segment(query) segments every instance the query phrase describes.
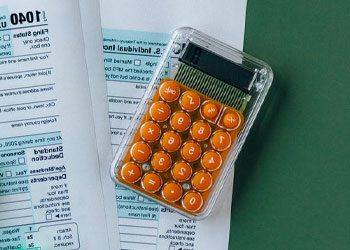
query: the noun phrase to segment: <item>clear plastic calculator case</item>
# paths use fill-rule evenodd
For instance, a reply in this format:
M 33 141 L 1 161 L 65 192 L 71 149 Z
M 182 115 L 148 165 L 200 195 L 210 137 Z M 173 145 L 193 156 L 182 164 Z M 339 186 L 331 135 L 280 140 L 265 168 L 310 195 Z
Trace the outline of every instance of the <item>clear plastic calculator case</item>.
M 265 63 L 192 28 L 180 28 L 174 32 L 153 76 L 116 154 L 111 167 L 111 174 L 114 181 L 133 190 L 138 193 L 169 208 L 194 219 L 202 219 L 209 215 L 229 173 L 232 168 L 271 84 L 273 77 L 272 69 Z

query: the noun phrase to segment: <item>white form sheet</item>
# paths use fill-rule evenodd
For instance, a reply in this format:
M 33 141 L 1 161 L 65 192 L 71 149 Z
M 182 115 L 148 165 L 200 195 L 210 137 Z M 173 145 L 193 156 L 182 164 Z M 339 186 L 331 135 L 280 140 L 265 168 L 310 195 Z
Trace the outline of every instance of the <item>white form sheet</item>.
M 108 231 L 110 250 L 116 250 L 120 249 L 119 234 L 117 218 L 117 211 L 115 199 L 116 191 L 115 193 L 114 183 L 111 178 L 109 172 L 105 170 L 110 164 L 112 160 L 112 149 L 110 131 L 110 125 L 108 115 L 107 88 L 105 77 L 103 59 L 101 25 L 99 0 L 79 0 L 85 48 L 85 52 L 88 72 L 91 95 L 93 113 L 94 117 L 96 136 L 100 166 L 102 186 L 104 197 L 104 205 L 106 216 L 106 222 L 108 227 Z
M 100 176 L 88 75 L 86 65 L 82 27 L 78 0 L 53 0 L 49 1 L 37 0 L 28 1 L 22 0 L 0 0 L 0 249 L 39 249 L 43 250 L 62 249 L 108 249 L 108 238 Z
M 116 150 L 125 132 L 156 66 L 159 59 L 158 51 L 164 49 L 172 31 L 180 26 L 191 26 L 217 38 L 239 49 L 243 48 L 246 1 L 236 0 L 208 1 L 186 0 L 171 1 L 101 0 L 101 13 L 104 43 L 105 67 L 107 83 L 113 149 Z M 228 248 L 233 174 L 228 179 L 224 188 L 211 215 L 203 221 L 194 221 L 186 218 L 142 197 L 127 189 L 117 186 L 117 200 L 121 246 L 122 249 L 145 250 L 205 250 L 214 249 L 223 250 Z

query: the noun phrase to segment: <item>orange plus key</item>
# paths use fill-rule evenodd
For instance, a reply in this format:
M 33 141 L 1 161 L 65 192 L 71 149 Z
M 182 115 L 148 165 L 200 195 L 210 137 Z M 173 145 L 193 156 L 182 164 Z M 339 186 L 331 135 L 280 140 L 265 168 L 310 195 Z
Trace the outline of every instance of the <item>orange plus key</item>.
M 149 172 L 144 175 L 141 181 L 142 185 L 143 188 L 147 191 L 153 193 L 157 191 L 161 188 L 162 184 L 162 180 L 160 176 L 157 173 L 153 172 Z
M 201 109 L 201 113 L 204 118 L 209 119 L 209 120 L 214 119 L 218 116 L 219 112 L 219 109 L 215 103 L 209 101 L 203 104 Z
M 211 174 L 204 171 L 199 171 L 194 174 L 192 178 L 192 186 L 198 191 L 203 192 L 208 190 L 212 185 L 212 178 Z
M 217 130 L 219 131 L 214 132 L 211 138 L 211 143 L 214 149 L 218 150 L 219 151 L 223 151 L 227 149 L 231 146 L 231 137 L 229 133 L 225 131 L 221 130 Z
M 138 181 L 140 179 L 141 175 L 141 169 L 137 164 L 132 162 L 128 162 L 123 165 L 121 169 L 121 178 L 130 183 L 134 183 Z
M 160 96 L 164 101 L 171 102 L 177 100 L 180 94 L 180 89 L 177 83 L 173 80 L 166 80 L 159 88 L 159 92 Z
M 187 141 L 189 142 L 185 142 L 181 150 L 182 157 L 186 160 L 190 162 L 195 161 L 200 158 L 201 152 L 201 148 L 199 144 L 193 141 Z
M 173 178 L 178 181 L 181 182 L 188 180 L 191 177 L 192 173 L 192 169 L 189 163 L 188 163 L 184 161 L 180 161 L 175 163 L 171 171 Z
M 162 101 L 159 101 L 152 104 L 149 111 L 150 115 L 154 121 L 161 122 L 162 122 L 166 121 L 169 117 L 171 113 L 171 109 L 170 109 L 169 105 Z
M 130 153 L 133 159 L 138 162 L 144 162 L 148 160 L 151 156 L 152 152 L 150 147 L 147 143 L 143 142 L 137 142 L 131 147 L 130 152 Z
M 161 138 L 160 142 L 163 149 L 169 152 L 173 152 L 179 149 L 181 144 L 181 139 L 178 133 L 177 133 L 173 131 L 168 131 L 170 132 L 165 132 Z
M 204 169 L 205 168 L 206 170 L 213 171 L 217 170 L 221 167 L 222 163 L 222 159 L 221 154 L 213 150 L 209 150 L 211 151 L 206 151 L 203 155 L 201 159 L 201 163 Z
M 223 117 L 223 123 L 226 128 L 232 130 L 236 129 L 240 126 L 241 120 L 241 118 L 238 113 L 234 112 L 228 112 L 230 113 L 226 113 Z
M 172 116 L 170 120 L 170 125 L 171 123 L 172 128 L 179 132 L 182 132 L 188 129 L 191 123 L 191 119 L 187 112 L 181 111 L 176 111 Z
M 196 212 L 197 211 L 202 207 L 203 203 L 203 199 L 201 195 L 197 192 L 193 191 L 188 191 L 184 196 L 182 200 L 182 204 L 184 208 L 192 212 Z
M 164 185 L 162 190 L 162 194 L 165 199 L 172 202 L 175 202 L 181 198 L 182 194 L 182 187 L 178 184 L 175 182 L 169 182 L 165 184 Z
M 203 121 L 198 121 L 194 123 L 191 128 L 191 134 L 194 139 L 198 141 L 203 141 L 209 138 L 209 137 L 211 133 L 211 128 L 209 124 L 207 122 Z
M 154 142 L 154 141 L 158 140 L 161 134 L 161 130 L 160 126 L 156 123 L 151 121 L 148 121 L 141 126 L 140 132 L 140 136 L 141 136 L 143 140 L 150 142 Z
M 171 166 L 172 160 L 169 154 L 163 151 L 162 151 L 155 153 L 152 157 L 151 164 L 154 170 L 161 172 L 167 171 Z
M 180 104 L 183 109 L 190 112 L 195 110 L 199 107 L 200 103 L 200 99 L 199 95 L 196 92 L 192 91 L 187 91 L 181 96 L 180 100 Z

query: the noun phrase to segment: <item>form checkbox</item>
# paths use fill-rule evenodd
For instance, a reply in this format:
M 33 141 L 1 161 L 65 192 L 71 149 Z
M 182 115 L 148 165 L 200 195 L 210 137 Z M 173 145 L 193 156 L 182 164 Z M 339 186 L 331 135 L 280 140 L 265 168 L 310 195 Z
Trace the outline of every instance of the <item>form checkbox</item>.
M 18 162 L 20 165 L 24 165 L 25 163 L 25 158 L 24 157 L 20 157 L 19 159 L 18 157 Z
M 10 41 L 10 35 L 9 34 L 5 34 L 4 36 L 3 34 L 3 40 L 6 41 Z
M 6 177 L 12 177 L 12 172 L 10 171 L 6 171 Z
M 166 64 L 166 68 L 169 68 L 170 65 L 168 61 Z
M 144 201 L 144 197 L 143 196 L 139 196 L 138 199 L 140 201 Z
M 137 59 L 134 60 L 134 65 L 136 66 L 140 66 L 141 64 L 141 60 Z
M 52 214 L 46 214 L 46 220 L 52 220 Z

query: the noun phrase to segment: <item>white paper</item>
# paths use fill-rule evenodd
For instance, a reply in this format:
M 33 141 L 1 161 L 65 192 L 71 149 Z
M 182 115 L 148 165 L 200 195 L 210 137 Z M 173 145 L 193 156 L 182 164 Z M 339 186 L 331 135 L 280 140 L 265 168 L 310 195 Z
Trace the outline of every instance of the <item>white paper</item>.
M 25 1 L 0 0 L 0 182 L 0 249 L 108 249 L 108 237 L 100 178 L 97 148 L 88 76 L 86 64 L 79 4 L 78 0 Z
M 101 28 L 100 9 L 99 0 L 80 0 L 80 7 L 84 40 L 87 65 L 92 103 L 93 112 L 100 167 L 102 186 L 104 197 L 104 205 L 106 216 L 106 221 L 108 228 L 109 244 L 111 250 L 115 250 L 120 249 L 119 236 L 115 198 L 116 194 L 113 182 L 108 171 L 104 170 L 109 166 L 112 160 L 112 149 L 110 131 L 110 125 L 108 115 L 107 88 L 105 77 L 103 60 L 102 39 Z
M 169 38 L 169 34 L 175 29 L 184 26 L 194 27 L 227 43 L 239 49 L 243 48 L 246 1 L 233 0 L 217 1 L 187 1 L 183 0 L 173 1 L 168 0 L 164 1 L 108 0 L 101 0 L 101 13 L 104 42 L 104 46 L 129 46 L 138 48 L 151 47 L 151 51 L 164 48 Z M 203 221 L 194 221 L 165 209 L 157 204 L 146 199 L 129 190 L 118 186 L 117 191 L 119 225 L 121 245 L 122 249 L 146 250 L 150 249 L 167 250 L 185 250 L 228 249 L 233 173 L 226 184 L 211 215 Z M 111 125 L 112 142 L 116 150 L 143 93 L 146 85 L 152 74 L 159 57 L 138 49 L 137 52 L 121 52 L 105 47 L 105 64 Z

